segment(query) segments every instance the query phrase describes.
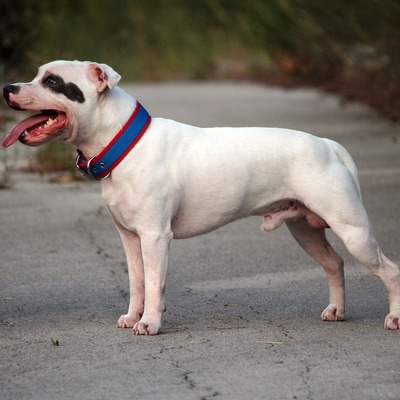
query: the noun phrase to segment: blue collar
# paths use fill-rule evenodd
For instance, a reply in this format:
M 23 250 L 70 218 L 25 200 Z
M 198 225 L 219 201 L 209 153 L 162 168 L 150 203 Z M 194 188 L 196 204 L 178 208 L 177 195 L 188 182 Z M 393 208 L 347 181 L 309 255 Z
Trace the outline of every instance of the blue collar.
M 108 145 L 102 150 L 100 154 L 88 160 L 78 148 L 78 154 L 76 158 L 76 166 L 83 174 L 92 179 L 96 180 L 100 180 L 109 176 L 111 172 L 125 157 L 141 138 L 146 131 L 151 121 L 151 117 L 143 106 L 138 101 L 134 112 L 122 128 Z

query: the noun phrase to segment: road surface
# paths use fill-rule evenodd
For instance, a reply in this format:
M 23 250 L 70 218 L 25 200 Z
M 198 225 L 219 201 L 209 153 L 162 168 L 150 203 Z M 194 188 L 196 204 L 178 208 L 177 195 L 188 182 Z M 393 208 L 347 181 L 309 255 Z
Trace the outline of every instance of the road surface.
M 327 284 L 322 269 L 301 250 L 284 227 L 268 234 L 261 232 L 261 219 L 253 218 L 237 222 L 204 236 L 173 242 L 167 286 L 167 307 L 161 336 L 138 337 L 115 327 L 119 314 L 126 312 L 128 301 L 128 277 L 122 245 L 104 206 L 98 184 L 89 182 L 50 184 L 45 177 L 15 173 L 13 189 L 0 191 L 1 255 L 0 305 L 0 396 L 2 400 L 45 399 L 138 399 L 142 400 L 259 399 L 342 399 L 400 399 L 400 332 L 384 331 L 383 322 L 388 311 L 387 294 L 381 283 L 347 254 L 340 242 L 330 234 L 330 240 L 346 262 L 347 296 L 347 322 L 325 323 L 318 318 L 328 302 Z M 138 84 L 125 86 L 152 114 L 203 126 L 275 126 L 299 129 L 336 140 L 349 150 L 359 167 L 363 196 L 377 238 L 387 256 L 399 264 L 400 212 L 400 129 L 359 104 L 343 104 L 338 97 L 314 90 L 286 90 L 245 83 L 182 83 Z

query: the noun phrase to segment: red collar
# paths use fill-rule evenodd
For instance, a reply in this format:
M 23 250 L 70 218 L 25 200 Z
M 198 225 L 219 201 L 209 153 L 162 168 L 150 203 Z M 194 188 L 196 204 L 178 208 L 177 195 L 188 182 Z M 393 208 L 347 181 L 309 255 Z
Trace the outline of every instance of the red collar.
M 122 128 L 107 146 L 102 150 L 100 154 L 88 160 L 78 148 L 78 154 L 76 158 L 76 166 L 82 173 L 92 179 L 99 180 L 103 179 L 109 176 L 111 172 L 125 157 L 137 143 L 146 131 L 151 121 L 151 117 L 143 106 L 138 101 L 134 112 Z

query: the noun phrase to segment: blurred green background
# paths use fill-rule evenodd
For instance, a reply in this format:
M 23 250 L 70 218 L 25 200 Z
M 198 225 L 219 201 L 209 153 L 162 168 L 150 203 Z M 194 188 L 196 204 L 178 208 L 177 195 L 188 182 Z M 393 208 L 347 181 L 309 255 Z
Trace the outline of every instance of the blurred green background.
M 128 81 L 176 79 L 245 79 L 285 85 L 303 84 L 320 86 L 343 93 L 349 98 L 363 100 L 395 120 L 400 118 L 400 0 L 189 0 L 115 0 L 0 0 L 0 81 L 31 79 L 38 66 L 53 59 L 76 59 L 105 62 L 113 66 Z

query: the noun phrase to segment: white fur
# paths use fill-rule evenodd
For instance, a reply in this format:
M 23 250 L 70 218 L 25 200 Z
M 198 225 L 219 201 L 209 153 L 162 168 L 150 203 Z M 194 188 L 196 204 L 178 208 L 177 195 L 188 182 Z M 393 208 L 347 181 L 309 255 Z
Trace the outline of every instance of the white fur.
M 382 279 L 389 291 L 390 313 L 384 322 L 387 329 L 399 329 L 400 305 L 400 288 L 399 267 L 383 255 L 373 236 L 368 217 L 362 203 L 355 165 L 347 151 L 337 143 L 302 132 L 275 128 L 200 128 L 161 118 L 153 118 L 148 130 L 136 146 L 112 173 L 110 177 L 101 182 L 104 198 L 122 238 L 128 262 L 130 287 L 130 301 L 128 313 L 119 318 L 118 327 L 132 327 L 136 334 L 156 334 L 160 331 L 170 242 L 172 238 L 185 238 L 205 233 L 237 219 L 253 215 L 263 216 L 263 227 L 266 231 L 274 229 L 286 222 L 290 231 L 302 247 L 325 268 L 330 286 L 330 303 L 321 316 L 328 321 L 343 320 L 345 308 L 343 262 L 326 240 L 324 231 L 327 225 L 340 237 L 351 254 Z M 23 108 L 30 109 L 56 108 L 66 112 L 69 119 L 63 138 L 82 150 L 87 157 L 95 156 L 101 151 L 130 116 L 137 101 L 116 86 L 120 76 L 108 66 L 92 63 L 57 61 L 40 67 L 38 76 L 29 86 L 21 84 L 21 92 L 13 96 L 13 101 L 23 103 Z M 70 101 L 60 94 L 51 93 L 39 83 L 42 76 L 52 70 L 68 82 L 74 82 L 84 93 L 86 100 L 83 104 Z M 28 104 L 22 100 L 29 95 L 33 100 Z

